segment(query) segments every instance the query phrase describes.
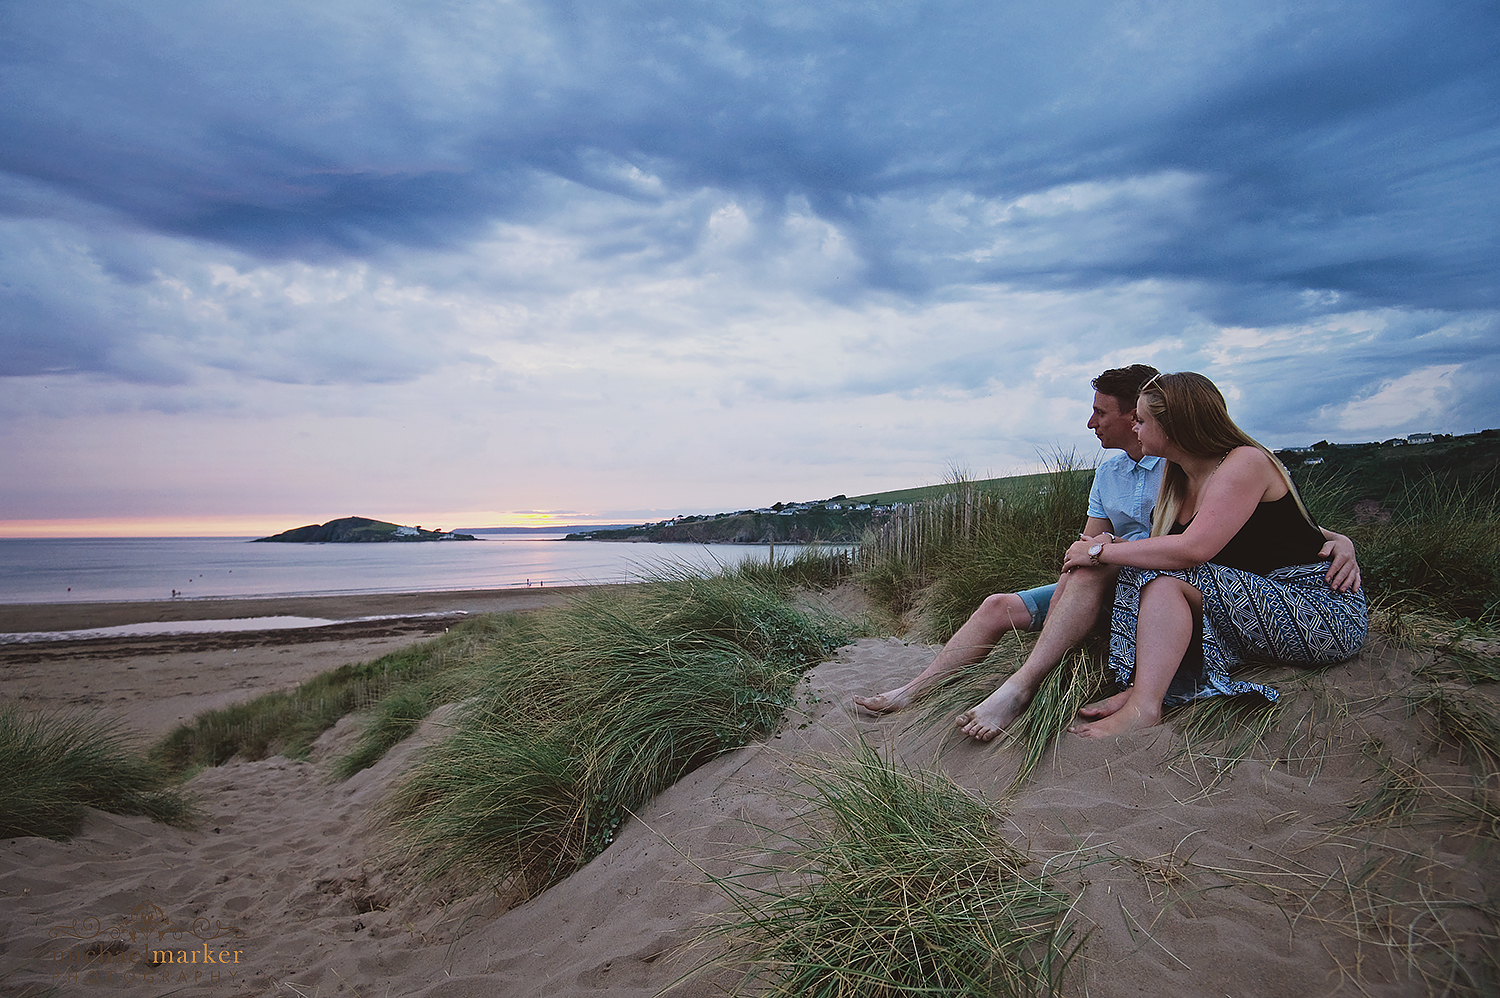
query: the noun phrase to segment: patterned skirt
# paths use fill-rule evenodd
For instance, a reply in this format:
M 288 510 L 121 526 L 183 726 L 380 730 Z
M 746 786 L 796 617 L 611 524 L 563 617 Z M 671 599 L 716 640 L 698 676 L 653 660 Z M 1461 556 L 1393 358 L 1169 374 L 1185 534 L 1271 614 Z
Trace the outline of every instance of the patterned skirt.
M 1162 571 L 1122 568 L 1118 575 L 1110 636 L 1110 666 L 1122 686 L 1130 683 L 1135 671 L 1135 647 L 1141 588 L 1163 574 L 1178 578 L 1197 588 L 1203 595 L 1201 630 L 1195 630 L 1194 639 L 1163 701 L 1168 708 L 1211 696 L 1255 692 L 1274 702 L 1280 696 L 1273 687 L 1231 679 L 1230 672 L 1250 658 L 1296 664 L 1331 664 L 1352 658 L 1361 648 L 1368 629 L 1368 608 L 1363 591 L 1337 592 L 1326 582 L 1327 562 L 1276 569 L 1266 577 L 1210 563 L 1183 570 Z

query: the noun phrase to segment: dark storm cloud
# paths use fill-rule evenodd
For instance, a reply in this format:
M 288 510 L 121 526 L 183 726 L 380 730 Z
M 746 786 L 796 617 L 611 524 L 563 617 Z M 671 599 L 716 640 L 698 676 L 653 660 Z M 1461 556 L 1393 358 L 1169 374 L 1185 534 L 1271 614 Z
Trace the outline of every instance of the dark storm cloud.
M 102 345 L 109 341 L 109 331 L 94 327 L 90 317 L 71 314 L 59 303 L 46 301 L 33 293 L 0 288 L 0 313 L 5 317 L 0 329 L 0 376 L 18 376 L 102 369 L 107 362 Z
M 1331 289 L 1373 303 L 1465 309 L 1495 305 L 1496 214 L 1500 17 L 1487 3 L 1147 4 L 704 4 L 316 5 L 101 4 L 24 0 L 0 13 L 6 104 L 0 115 L 4 170 L 154 228 L 279 258 L 377 254 L 391 245 L 457 245 L 497 219 L 530 220 L 562 211 L 549 175 L 640 201 L 711 186 L 777 206 L 793 195 L 855 237 L 870 282 L 917 293 L 972 279 L 1072 287 L 1146 277 L 1199 278 L 1244 287 Z M 1085 208 L 1062 220 L 970 221 L 958 230 L 912 216 L 947 191 L 1003 203 L 1071 183 L 1115 184 L 1173 172 L 1197 178 L 1189 200 L 1145 215 L 1151 231 L 1090 224 L 1109 220 Z M 964 261 L 997 234 L 1019 234 L 1021 252 Z M 1222 304 L 1228 320 L 1245 292 L 1230 292 Z M 627 249 L 600 232 L 601 254 Z M 687 246 L 702 232 L 675 232 Z

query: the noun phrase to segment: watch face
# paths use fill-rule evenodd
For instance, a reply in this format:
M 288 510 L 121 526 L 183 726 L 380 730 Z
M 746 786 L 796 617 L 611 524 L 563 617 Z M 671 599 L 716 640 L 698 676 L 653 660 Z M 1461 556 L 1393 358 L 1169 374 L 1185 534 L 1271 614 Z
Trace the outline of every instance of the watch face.
M 1088 552 L 1091 557 L 1098 557 L 1102 552 L 1103 548 L 1103 544 L 1097 544 L 1090 548 Z

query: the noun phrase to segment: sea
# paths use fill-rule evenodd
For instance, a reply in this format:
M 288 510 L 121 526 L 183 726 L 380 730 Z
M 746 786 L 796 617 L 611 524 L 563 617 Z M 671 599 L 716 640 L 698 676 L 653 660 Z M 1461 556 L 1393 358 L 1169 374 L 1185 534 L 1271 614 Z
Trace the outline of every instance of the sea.
M 255 543 L 248 537 L 0 539 L 0 603 L 51 603 L 424 592 L 632 582 L 666 568 L 714 569 L 769 555 L 768 546 L 563 541 L 562 535 L 528 534 L 524 535 L 486 535 L 475 541 L 323 544 Z

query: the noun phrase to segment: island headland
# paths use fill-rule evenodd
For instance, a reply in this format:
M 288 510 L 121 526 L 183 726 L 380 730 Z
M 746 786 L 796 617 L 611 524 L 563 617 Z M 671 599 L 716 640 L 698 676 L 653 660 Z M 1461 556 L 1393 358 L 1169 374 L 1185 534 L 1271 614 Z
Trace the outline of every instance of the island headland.
M 306 525 L 266 537 L 257 538 L 255 542 L 318 543 L 424 542 L 429 541 L 471 541 L 479 539 L 471 534 L 424 529 L 420 526 L 408 526 L 357 516 L 351 516 L 332 520 L 323 524 Z

